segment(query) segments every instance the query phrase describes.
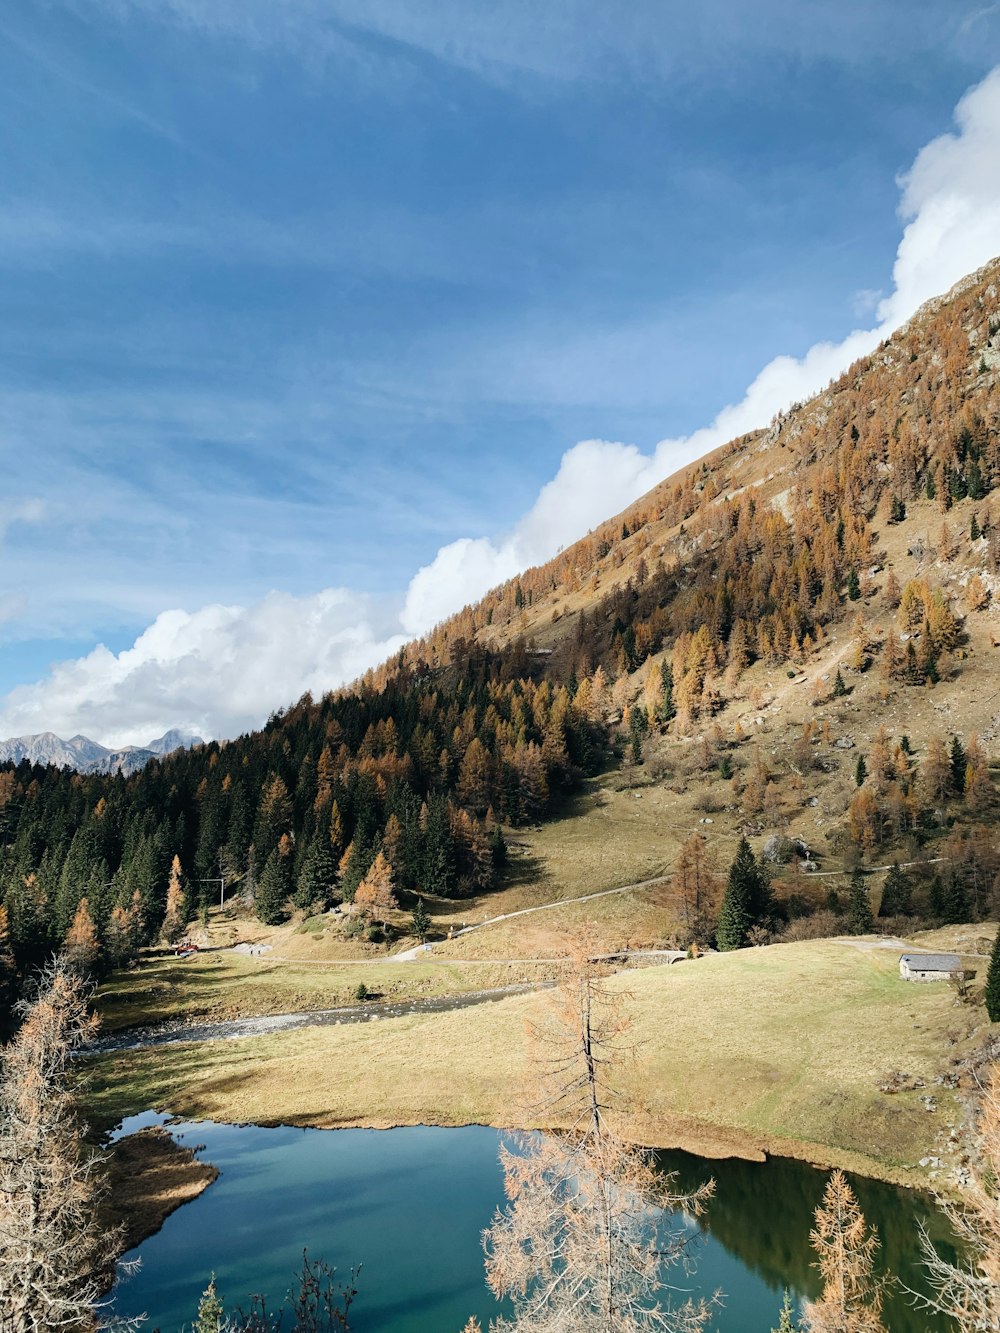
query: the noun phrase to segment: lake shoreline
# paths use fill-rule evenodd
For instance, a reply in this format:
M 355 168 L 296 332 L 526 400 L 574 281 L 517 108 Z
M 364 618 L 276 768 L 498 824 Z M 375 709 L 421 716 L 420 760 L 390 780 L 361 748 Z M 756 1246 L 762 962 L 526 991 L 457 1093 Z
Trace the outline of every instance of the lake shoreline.
M 628 1141 L 656 1151 L 681 1151 L 708 1161 L 733 1159 L 763 1164 L 775 1158 L 800 1161 L 821 1170 L 842 1169 L 854 1175 L 924 1193 L 931 1187 L 948 1196 L 958 1191 L 944 1182 L 929 1182 L 921 1169 L 903 1167 L 854 1152 L 800 1140 L 751 1134 L 735 1126 L 719 1126 L 678 1116 L 670 1121 L 646 1119 L 619 1120 L 615 1130 Z M 385 1131 L 408 1128 L 457 1129 L 481 1127 L 509 1133 L 559 1131 L 559 1125 L 497 1123 L 489 1120 L 462 1120 L 425 1116 L 419 1120 L 362 1115 L 331 1120 L 321 1113 L 310 1117 L 269 1117 L 221 1120 L 187 1110 L 182 1114 L 164 1110 L 167 1120 L 158 1133 L 167 1136 L 171 1122 L 226 1124 L 234 1127 L 270 1129 L 292 1128 L 331 1131 L 350 1129 Z M 214 1175 L 189 1196 L 194 1198 L 215 1179 Z M 190 1200 L 184 1197 L 172 1206 L 177 1208 Z M 157 1230 L 171 1209 L 165 1212 L 153 1231 Z M 128 1137 L 134 1138 L 152 1131 L 142 1130 Z M 189 1154 L 190 1150 L 177 1145 L 179 1152 Z
M 827 942 L 807 942 L 705 957 L 696 967 L 653 967 L 614 977 L 608 986 L 621 997 L 635 1055 L 621 1067 L 619 1131 L 625 1139 L 657 1148 L 681 1147 L 704 1157 L 788 1158 L 909 1187 L 954 1191 L 972 1089 L 967 1070 L 983 1037 L 976 1013 L 956 1010 L 949 995 L 901 983 L 892 959 Z M 239 1125 L 385 1129 L 406 1126 L 539 1127 L 535 1058 L 530 1036 L 550 1011 L 544 996 L 534 989 L 519 994 L 491 991 L 357 1009 L 364 1021 L 345 1021 L 340 1009 L 325 1026 L 300 1014 L 279 1030 L 251 1026 L 239 1040 L 192 1040 L 190 1028 L 177 1042 L 82 1056 L 90 1082 L 84 1101 L 93 1122 L 108 1128 L 125 1115 L 155 1105 L 182 1117 Z

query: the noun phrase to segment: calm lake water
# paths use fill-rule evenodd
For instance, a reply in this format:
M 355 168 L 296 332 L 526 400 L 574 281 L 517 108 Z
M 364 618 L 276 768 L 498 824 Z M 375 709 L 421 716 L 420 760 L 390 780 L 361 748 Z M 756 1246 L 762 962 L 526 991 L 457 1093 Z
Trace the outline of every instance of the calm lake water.
M 485 1329 L 499 1308 L 484 1285 L 480 1234 L 503 1199 L 497 1131 L 485 1128 L 318 1131 L 195 1123 L 172 1127 L 188 1146 L 205 1145 L 200 1155 L 220 1168 L 221 1176 L 199 1199 L 172 1214 L 161 1231 L 140 1247 L 141 1271 L 115 1292 L 119 1315 L 149 1314 L 149 1328 L 176 1333 L 192 1321 L 211 1270 L 229 1310 L 246 1303 L 251 1292 L 266 1292 L 269 1305 L 278 1305 L 300 1265 L 303 1247 L 345 1272 L 360 1263 L 360 1295 L 351 1324 L 360 1333 L 459 1333 L 470 1314 L 479 1315 Z M 776 1159 L 766 1164 L 702 1159 L 674 1152 L 659 1154 L 665 1170 L 676 1172 L 684 1189 L 713 1176 L 718 1184 L 694 1250 L 697 1266 L 692 1277 L 677 1274 L 676 1283 L 698 1293 L 724 1292 L 725 1304 L 713 1326 L 721 1333 L 768 1333 L 776 1322 L 784 1286 L 800 1297 L 818 1292 L 807 1236 L 827 1175 L 801 1163 Z M 930 1219 L 932 1233 L 946 1234 L 928 1198 L 857 1178 L 853 1183 L 868 1221 L 878 1226 L 884 1264 L 911 1286 L 920 1286 L 916 1222 Z M 935 1333 L 946 1328 L 897 1298 L 886 1309 L 890 1333 Z M 137 1117 L 124 1126 L 125 1131 L 160 1118 Z

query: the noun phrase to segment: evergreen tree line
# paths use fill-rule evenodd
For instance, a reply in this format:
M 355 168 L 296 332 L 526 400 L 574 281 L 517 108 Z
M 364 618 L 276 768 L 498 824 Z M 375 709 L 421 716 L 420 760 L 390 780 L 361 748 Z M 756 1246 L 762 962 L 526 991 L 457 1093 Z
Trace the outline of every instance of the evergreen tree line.
M 954 864 L 917 880 L 895 861 L 886 873 L 875 910 L 868 876 L 859 865 L 851 872 L 845 892 L 831 886 L 825 904 L 827 911 L 841 918 L 843 932 L 862 936 L 875 931 L 877 922 L 917 916 L 943 924 L 967 923 L 980 917 L 982 907 L 995 908 L 995 896 L 978 902 L 961 865 Z M 794 916 L 815 909 L 795 894 L 787 901 L 778 901 L 771 888 L 771 866 L 765 857 L 756 858 L 744 837 L 730 866 L 719 911 L 713 924 L 702 910 L 693 915 L 694 936 L 714 940 L 719 950 L 726 951 L 766 942 Z M 690 867 L 692 845 L 700 839 L 693 838 L 681 852 Z M 997 962 L 997 1014 L 1000 1018 L 1000 960 Z M 682 886 L 682 910 L 688 900 Z
M 279 921 L 290 903 L 306 908 L 351 898 L 380 855 L 396 891 L 456 897 L 489 888 L 506 852 L 500 825 L 545 819 L 558 797 L 600 761 L 605 741 L 604 727 L 575 708 L 569 690 L 536 673 L 510 678 L 511 654 L 479 654 L 477 660 L 439 672 L 402 670 L 378 692 L 364 687 L 300 703 L 272 717 L 265 728 L 227 744 L 213 743 L 154 762 L 133 777 L 85 775 L 27 764 L 0 766 L 0 983 L 8 993 L 14 977 L 31 969 L 75 934 L 93 932 L 106 960 L 114 965 L 162 932 L 169 938 L 223 890 L 240 893 L 264 921 Z

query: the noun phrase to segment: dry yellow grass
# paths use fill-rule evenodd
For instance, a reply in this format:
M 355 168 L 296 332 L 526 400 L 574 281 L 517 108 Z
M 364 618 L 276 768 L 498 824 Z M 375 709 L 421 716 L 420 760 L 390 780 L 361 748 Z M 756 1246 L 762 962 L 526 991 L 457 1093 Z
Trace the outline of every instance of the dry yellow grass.
M 177 1142 L 168 1131 L 152 1126 L 117 1141 L 110 1150 L 108 1164 L 108 1180 L 110 1192 L 102 1207 L 102 1222 L 109 1227 L 122 1226 L 120 1254 L 130 1250 L 159 1230 L 168 1216 L 179 1207 L 195 1198 L 218 1177 L 218 1169 L 198 1159 L 194 1150 Z
M 902 982 L 893 950 L 861 951 L 844 942 L 823 941 L 746 951 L 625 974 L 614 982 L 627 991 L 638 1054 L 628 1061 L 624 1088 L 634 1101 L 626 1128 L 637 1140 L 660 1145 L 682 1144 L 702 1151 L 781 1152 L 907 1179 L 919 1157 L 937 1151 L 955 1115 L 954 1094 L 933 1087 L 932 1080 L 964 1046 L 979 1012 L 956 1008 L 949 988 Z M 445 1014 L 412 1016 L 344 1027 L 307 1029 L 240 1041 L 155 1049 L 93 1060 L 90 1108 L 104 1121 L 151 1106 L 192 1117 L 328 1126 L 482 1122 L 503 1125 L 531 1122 L 519 1097 L 529 1059 L 525 1023 L 547 1000 L 534 993 Z M 923 1079 L 937 1098 L 937 1111 L 926 1111 L 916 1090 L 887 1097 L 876 1086 L 894 1068 Z
M 721 873 L 727 869 L 738 844 L 737 822 L 732 814 L 714 814 L 707 825 L 696 805 L 704 788 L 681 780 L 625 786 L 622 774 L 612 773 L 586 784 L 583 792 L 568 804 L 563 818 L 513 835 L 512 883 L 501 891 L 458 905 L 458 910 L 440 910 L 439 921 L 474 924 L 502 914 L 548 904 L 566 904 L 489 926 L 459 939 L 435 944 L 435 956 L 468 958 L 549 957 L 559 950 L 559 936 L 586 920 L 594 924 L 599 945 L 608 949 L 661 947 L 669 942 L 678 922 L 669 877 L 680 846 L 696 831 L 705 837 Z M 650 880 L 656 881 L 648 887 L 585 902 L 574 902 L 591 894 Z M 688 763 L 687 745 L 673 744 L 678 766 Z M 721 791 L 725 785 L 718 778 L 710 779 Z

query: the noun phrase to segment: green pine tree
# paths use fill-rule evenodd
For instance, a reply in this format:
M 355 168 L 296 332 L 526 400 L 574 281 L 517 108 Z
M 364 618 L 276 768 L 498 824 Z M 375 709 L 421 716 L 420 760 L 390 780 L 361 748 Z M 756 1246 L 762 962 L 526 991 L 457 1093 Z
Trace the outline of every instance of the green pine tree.
M 832 697 L 837 698 L 843 697 L 848 694 L 848 690 L 843 678 L 840 668 L 838 667 L 835 677 L 832 692 Z
M 660 671 L 663 690 L 662 700 L 659 709 L 659 718 L 661 722 L 668 723 L 676 714 L 676 708 L 674 702 L 674 679 L 672 665 L 665 658 L 661 663 Z
M 743 837 L 730 869 L 716 931 L 716 940 L 719 950 L 726 951 L 745 947 L 750 930 L 758 921 L 763 894 L 758 865 L 748 841 Z
M 879 917 L 888 917 L 912 914 L 911 887 L 909 879 L 901 869 L 898 863 L 894 863 L 887 875 L 883 887 L 882 896 L 878 913 Z
M 422 898 L 418 897 L 412 914 L 411 925 L 413 933 L 419 940 L 421 944 L 425 944 L 431 925 L 431 918 Z
M 985 1006 L 991 1022 L 1000 1021 L 1000 930 L 998 930 L 992 949 L 990 962 L 987 974 L 984 996 Z
M 970 540 L 975 541 L 979 539 L 982 536 L 977 514 L 973 514 L 970 526 Z
M 324 910 L 332 898 L 336 881 L 337 870 L 328 836 L 324 832 L 313 839 L 305 858 L 296 885 L 294 900 L 295 906 L 306 909 L 315 904 Z
M 869 933 L 873 930 L 874 922 L 868 893 L 860 866 L 853 871 L 850 885 L 848 915 L 850 934 L 861 935 Z
M 285 914 L 285 905 L 291 889 L 291 880 L 289 858 L 283 855 L 277 846 L 270 853 L 258 885 L 255 906 L 258 918 L 265 924 L 274 925 L 282 921 Z
M 221 1333 L 224 1327 L 224 1308 L 223 1303 L 217 1292 L 215 1284 L 215 1274 L 212 1273 L 209 1284 L 199 1301 L 197 1317 L 194 1326 L 194 1333 Z
M 934 874 L 929 889 L 929 901 L 932 915 L 939 919 L 944 918 L 946 898 L 944 887 L 940 875 Z
M 967 487 L 969 497 L 974 500 L 982 500 L 987 492 L 981 469 L 977 460 L 973 459 L 967 471 Z
M 779 1324 L 771 1333 L 800 1333 L 802 1326 L 794 1319 L 794 1310 L 789 1290 L 785 1288 L 783 1303 L 780 1313 Z
M 859 754 L 855 768 L 855 776 L 856 786 L 860 788 L 864 783 L 867 777 L 867 766 L 864 757 Z
M 849 573 L 847 581 L 847 594 L 849 599 L 853 601 L 859 600 L 861 596 L 861 590 L 859 577 L 856 569 L 852 568 Z
M 498 824 L 494 824 L 489 830 L 487 835 L 492 863 L 495 869 L 501 869 L 507 865 L 509 853 L 506 841 L 502 829 Z
M 957 735 L 952 738 L 950 750 L 950 760 L 953 790 L 958 795 L 964 794 L 967 763 L 967 754 L 960 739 Z
M 962 878 L 952 870 L 944 889 L 943 912 L 943 918 L 947 924 L 963 924 L 969 921 L 971 914 L 967 890 Z
M 428 801 L 427 816 L 423 830 L 421 854 L 421 875 L 423 887 L 428 891 L 447 897 L 456 891 L 458 876 L 454 840 L 451 833 L 446 799 L 438 794 Z

